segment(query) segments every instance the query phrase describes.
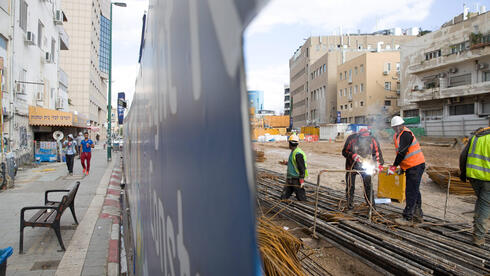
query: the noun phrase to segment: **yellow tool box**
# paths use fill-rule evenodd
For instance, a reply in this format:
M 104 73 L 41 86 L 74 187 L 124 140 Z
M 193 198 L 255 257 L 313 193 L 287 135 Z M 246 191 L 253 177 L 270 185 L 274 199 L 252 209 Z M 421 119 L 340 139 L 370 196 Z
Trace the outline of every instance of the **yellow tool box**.
M 399 174 L 395 173 L 394 175 L 387 175 L 387 170 L 386 168 L 378 174 L 378 189 L 377 198 L 390 198 L 398 201 L 399 202 L 405 202 L 405 196 L 406 180 L 405 173 Z

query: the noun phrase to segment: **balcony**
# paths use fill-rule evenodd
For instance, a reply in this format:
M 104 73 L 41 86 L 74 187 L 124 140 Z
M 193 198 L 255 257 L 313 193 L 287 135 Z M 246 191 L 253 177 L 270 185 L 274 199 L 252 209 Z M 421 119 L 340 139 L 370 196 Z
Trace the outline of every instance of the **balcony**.
M 59 26 L 58 29 L 59 29 L 60 41 L 60 50 L 68 50 L 69 48 L 69 37 L 68 35 L 62 26 Z
M 409 101 L 413 102 L 417 102 L 457 97 L 472 96 L 482 94 L 487 94 L 490 89 L 490 82 L 482 82 L 474 84 L 457 86 L 456 87 L 442 88 L 438 87 L 425 89 L 421 90 L 410 91 L 408 97 Z
M 437 69 L 445 66 L 449 66 L 468 61 L 478 59 L 490 55 L 490 47 L 484 47 L 482 48 L 477 48 L 472 50 L 468 50 L 449 55 L 445 55 L 435 58 L 428 60 L 421 60 L 417 62 L 421 63 L 408 66 L 407 72 L 410 74 L 416 74 Z
M 58 79 L 59 83 L 66 87 L 68 87 L 68 76 L 60 67 L 58 70 Z

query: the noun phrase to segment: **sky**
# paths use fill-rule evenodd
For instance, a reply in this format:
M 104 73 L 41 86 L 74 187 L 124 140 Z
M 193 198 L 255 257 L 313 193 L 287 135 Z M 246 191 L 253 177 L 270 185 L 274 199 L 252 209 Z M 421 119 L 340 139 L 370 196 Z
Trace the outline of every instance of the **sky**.
M 474 12 L 477 5 L 484 5 L 490 10 L 490 0 L 476 1 L 447 0 L 271 0 L 244 32 L 244 50 L 248 90 L 264 90 L 264 108 L 274 110 L 279 113 L 283 111 L 283 101 L 284 85 L 289 83 L 289 72 L 288 61 L 296 49 L 303 44 L 305 38 L 316 35 L 338 35 L 341 26 L 344 33 L 369 33 L 377 30 L 398 27 L 404 28 L 419 27 L 425 30 L 436 30 L 445 22 L 462 12 L 464 2 Z M 148 0 L 126 0 L 127 8 L 113 7 L 113 94 L 122 91 L 126 92 L 126 97 L 131 101 L 134 90 L 134 83 L 138 70 L 138 55 L 141 31 L 142 17 L 148 6 Z M 117 101 L 113 98 L 113 105 Z

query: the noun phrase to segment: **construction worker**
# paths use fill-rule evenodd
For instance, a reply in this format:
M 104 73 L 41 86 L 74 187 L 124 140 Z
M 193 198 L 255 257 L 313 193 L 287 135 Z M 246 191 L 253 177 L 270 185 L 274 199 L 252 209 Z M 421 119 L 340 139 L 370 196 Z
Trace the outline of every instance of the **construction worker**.
M 488 230 L 488 220 L 490 216 L 490 127 L 484 128 L 486 129 L 481 128 L 477 130 L 461 153 L 460 160 L 460 169 L 461 173 L 460 178 L 463 181 L 469 180 L 474 190 L 477 197 L 477 200 L 475 204 L 475 212 L 473 224 L 473 243 L 478 246 L 483 246 L 485 243 L 485 236 Z
M 299 138 L 296 134 L 292 134 L 289 139 L 289 148 L 291 151 L 287 164 L 287 181 L 281 196 L 281 199 L 288 199 L 295 191 L 296 197 L 299 201 L 306 201 L 306 195 L 304 187 L 304 178 L 308 176 L 306 157 L 305 153 L 298 147 L 299 142 Z
M 420 146 L 415 136 L 404 124 L 404 120 L 399 116 L 394 116 L 391 121 L 391 126 L 395 132 L 393 138 L 396 151 L 396 157 L 393 165 L 388 168 L 387 175 L 393 175 L 399 165 L 405 173 L 406 177 L 406 188 L 405 192 L 406 198 L 406 205 L 403 211 L 403 217 L 395 220 L 395 222 L 401 225 L 412 225 L 415 218 L 415 222 L 423 222 L 422 201 L 420 190 L 420 182 L 425 169 L 425 159 Z
M 342 151 L 342 155 L 346 158 L 346 162 L 345 166 L 346 170 L 355 170 L 364 171 L 360 173 L 364 184 L 365 198 L 368 206 L 372 198 L 372 192 L 371 177 L 376 169 L 380 171 L 384 162 L 379 142 L 377 140 L 368 129 L 363 129 L 356 133 L 352 134 L 347 138 Z M 350 211 L 353 207 L 353 202 L 355 187 L 355 181 L 357 173 L 353 172 L 346 172 L 346 193 L 347 207 Z M 370 162 L 374 167 L 369 171 L 366 170 L 366 163 L 363 167 L 363 162 Z M 374 206 L 374 202 L 370 203 Z

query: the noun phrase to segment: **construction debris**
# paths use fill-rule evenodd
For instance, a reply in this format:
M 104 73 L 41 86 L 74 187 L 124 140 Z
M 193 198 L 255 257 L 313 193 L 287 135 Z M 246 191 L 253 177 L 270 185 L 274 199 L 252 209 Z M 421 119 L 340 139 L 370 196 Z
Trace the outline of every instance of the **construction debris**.
M 431 166 L 427 168 L 426 172 L 431 180 L 438 184 L 442 189 L 447 190 L 448 185 L 449 181 L 449 174 L 450 176 L 450 184 L 449 191 L 451 194 L 462 195 L 474 195 L 474 191 L 469 181 L 464 182 L 459 179 L 460 173 L 459 169 L 455 168 L 439 167 L 435 166 Z
M 372 221 L 367 220 L 367 212 L 360 212 L 353 215 L 354 219 L 348 216 L 344 218 L 338 215 L 340 209 L 345 196 L 343 192 L 321 186 L 319 190 L 318 211 L 320 215 L 316 221 L 316 232 L 318 237 L 340 248 L 350 255 L 358 257 L 362 262 L 383 274 L 408 275 L 490 275 L 490 246 L 477 247 L 472 244 L 471 231 L 466 230 L 471 226 L 464 223 L 450 223 L 431 216 L 424 216 L 424 223 L 414 227 L 400 226 L 393 223 L 393 219 L 401 216 L 402 209 L 389 205 L 376 206 L 376 211 Z M 310 202 L 286 201 L 281 201 L 280 196 L 285 180 L 283 175 L 266 170 L 259 170 L 257 181 L 257 196 L 262 209 L 274 212 L 307 228 L 313 227 L 314 221 L 315 208 L 311 200 L 315 196 L 309 192 Z M 315 191 L 315 184 L 305 182 L 307 191 Z M 277 178 L 259 177 L 264 171 L 267 175 L 276 174 Z M 355 203 L 359 205 L 361 198 L 356 198 Z M 329 213 L 333 216 L 325 215 Z
M 265 217 L 257 218 L 258 224 L 257 230 L 258 236 L 258 243 L 263 263 L 264 273 L 268 276 L 283 276 L 294 275 L 305 276 L 298 255 L 299 250 L 302 245 L 301 241 L 282 228 L 274 224 Z
M 264 151 L 258 150 L 254 150 L 256 162 L 264 162 L 266 158 L 265 159 L 265 155 Z

